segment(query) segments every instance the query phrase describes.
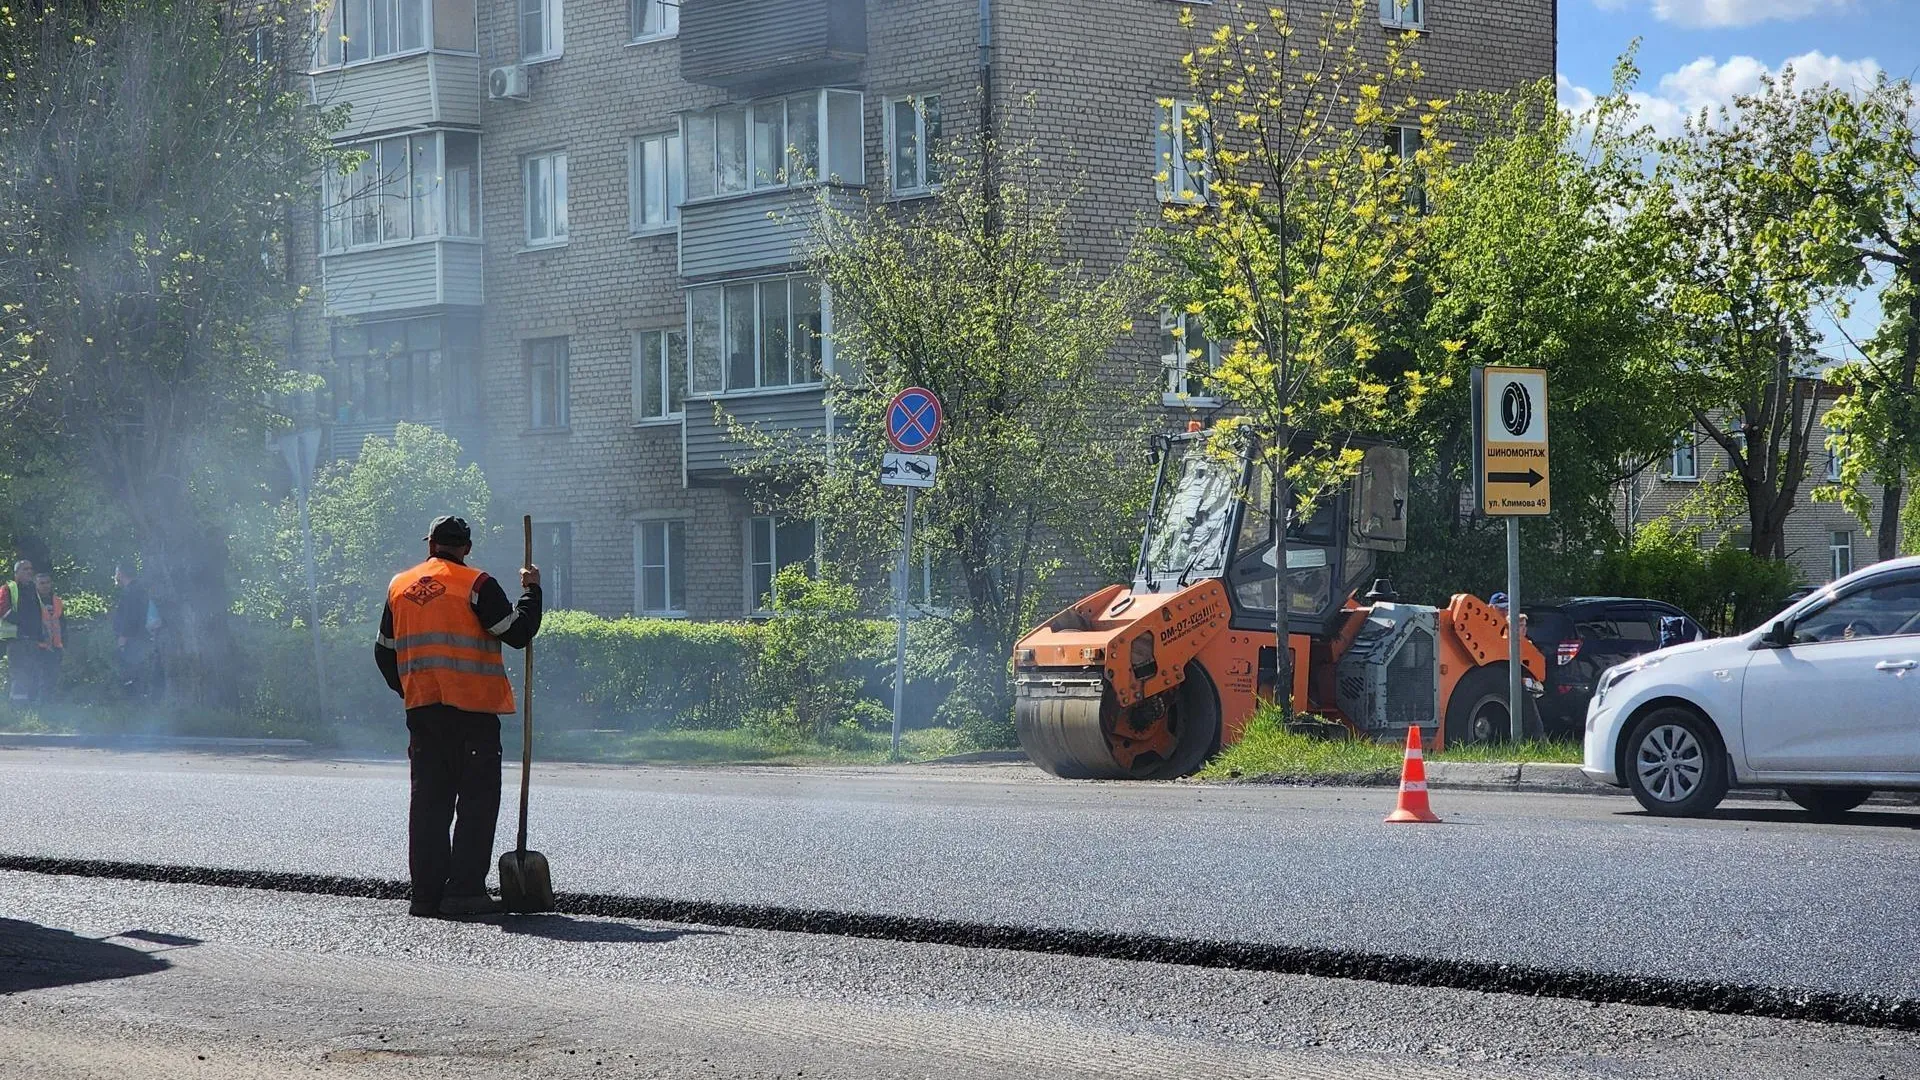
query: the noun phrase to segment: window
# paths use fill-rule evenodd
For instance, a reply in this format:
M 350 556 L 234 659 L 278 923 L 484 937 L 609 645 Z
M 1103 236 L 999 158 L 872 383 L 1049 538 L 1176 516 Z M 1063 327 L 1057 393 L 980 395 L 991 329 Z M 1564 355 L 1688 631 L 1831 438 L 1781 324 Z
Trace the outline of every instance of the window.
M 825 181 L 858 185 L 865 184 L 861 94 L 852 91 L 820 90 L 728 107 L 683 117 L 685 196 L 695 200 Z
M 825 321 L 819 282 L 807 277 L 786 277 L 699 287 L 688 291 L 690 393 L 702 395 L 819 383 L 825 369 Z
M 677 34 L 681 0 L 629 0 L 630 38 L 636 42 L 670 37 Z
M 634 367 L 634 405 L 636 422 L 679 418 L 682 414 L 687 387 L 686 335 L 683 329 L 641 331 L 635 338 Z
M 1418 127 L 1392 127 L 1387 130 L 1386 141 L 1388 155 L 1412 170 L 1418 154 L 1424 146 L 1424 134 Z M 1408 181 L 1407 194 L 1407 204 L 1417 212 L 1424 212 L 1427 206 L 1423 180 L 1416 168 L 1414 174 Z
M 566 609 L 571 606 L 570 588 L 572 573 L 571 523 L 561 522 L 537 523 L 533 527 L 533 562 L 541 571 L 544 609 L 548 611 Z
M 1160 322 L 1162 333 L 1161 359 L 1166 376 L 1163 402 L 1169 405 L 1210 404 L 1214 397 L 1207 380 L 1219 361 L 1218 346 L 1207 338 L 1201 318 L 1197 315 L 1163 309 Z
M 1382 22 L 1389 26 L 1418 29 L 1424 26 L 1424 0 L 1380 0 L 1380 17 Z
M 1825 478 L 1828 483 L 1837 483 L 1841 481 L 1845 456 L 1845 447 L 1837 441 L 1829 441 L 1826 460 Z
M 636 526 L 636 606 L 641 615 L 678 616 L 685 614 L 685 524 L 679 521 L 647 521 Z
M 478 324 L 473 318 L 431 316 L 357 324 L 339 323 L 332 328 L 330 358 L 322 372 L 325 384 L 315 408 L 339 425 L 381 424 L 394 421 L 432 421 L 476 414 L 478 401 L 474 378 L 478 357 Z
M 315 68 L 327 68 L 419 51 L 427 47 L 428 0 L 336 0 L 321 11 L 321 23 L 315 46 Z
M 551 152 L 527 156 L 524 163 L 526 236 L 529 245 L 557 245 L 565 242 L 568 235 L 567 208 L 567 165 L 565 152 Z
M 771 517 L 755 517 L 748 520 L 749 535 L 747 579 L 748 611 L 771 611 L 773 582 L 777 571 L 796 564 L 803 566 L 809 575 L 815 574 L 815 526 L 813 522 L 783 522 Z
M 886 135 L 891 186 L 895 195 L 927 193 L 941 183 L 941 168 L 936 156 L 940 151 L 941 128 L 940 99 L 938 94 L 911 96 L 889 100 L 886 111 L 887 125 Z
M 679 207 L 685 198 L 684 158 L 681 152 L 679 135 L 675 133 L 640 137 L 633 140 L 630 150 L 630 230 L 636 233 L 675 227 L 679 220 Z
M 1920 579 L 1909 575 L 1890 575 L 1871 586 L 1851 593 L 1801 618 L 1793 627 L 1793 640 L 1796 645 L 1863 638 L 1920 635 Z
M 568 344 L 566 338 L 549 338 L 529 341 L 524 344 L 529 406 L 529 426 L 535 429 L 564 429 L 568 423 Z
M 1200 204 L 1209 202 L 1209 190 L 1211 139 L 1209 127 L 1197 103 L 1163 101 L 1157 112 L 1157 139 L 1156 178 L 1161 202 Z
M 559 56 L 562 50 L 562 0 L 518 0 L 521 59 L 528 61 L 550 59 Z
M 366 156 L 352 174 L 327 174 L 322 187 L 322 251 L 333 254 L 386 243 L 452 237 L 477 238 L 479 226 L 478 137 L 467 132 L 430 132 L 363 143 L 354 148 Z
M 1698 437 L 1696 432 L 1688 430 L 1677 437 L 1670 457 L 1668 479 L 1680 481 L 1698 481 Z
M 263 66 L 272 66 L 278 61 L 278 47 L 272 27 L 255 27 L 250 33 L 249 38 L 251 59 L 257 64 Z
M 1830 538 L 1831 579 L 1836 580 L 1853 572 L 1853 533 L 1849 531 L 1832 531 Z

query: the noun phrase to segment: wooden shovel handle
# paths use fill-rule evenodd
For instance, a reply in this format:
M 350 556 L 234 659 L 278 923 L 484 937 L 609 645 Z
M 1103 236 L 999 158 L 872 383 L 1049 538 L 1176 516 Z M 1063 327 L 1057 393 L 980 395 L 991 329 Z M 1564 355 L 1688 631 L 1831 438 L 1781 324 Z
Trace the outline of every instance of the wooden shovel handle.
M 524 667 L 521 712 L 523 719 L 523 746 L 517 850 L 523 858 L 527 847 L 527 823 L 530 789 L 530 774 L 533 732 L 531 713 L 533 694 L 533 645 L 530 639 L 523 650 Z M 524 557 L 522 566 L 533 566 L 533 523 L 530 515 L 523 515 Z

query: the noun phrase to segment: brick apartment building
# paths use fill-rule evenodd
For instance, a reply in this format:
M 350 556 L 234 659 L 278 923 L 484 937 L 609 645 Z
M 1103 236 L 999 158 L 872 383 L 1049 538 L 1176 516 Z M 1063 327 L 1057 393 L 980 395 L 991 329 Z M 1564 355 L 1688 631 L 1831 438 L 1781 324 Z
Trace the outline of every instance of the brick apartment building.
M 1814 489 L 1838 478 L 1839 461 L 1825 448 L 1828 430 L 1818 418 L 1809 443 L 1809 466 L 1785 525 L 1785 556 L 1806 584 L 1823 584 L 1877 561 L 1877 545 L 1852 512 L 1839 503 L 1812 501 Z M 1728 476 L 1732 462 L 1724 448 L 1699 429 L 1689 429 L 1676 439 L 1674 451 L 1637 476 L 1619 484 L 1614 499 L 1616 522 L 1626 534 L 1658 518 L 1671 517 L 1703 526 L 1702 544 L 1728 542 L 1744 548 L 1751 538 L 1743 514 L 1721 530 L 1712 529 L 1688 502 L 1704 485 Z M 1869 480 L 1862 489 L 1877 511 L 1882 494 L 1881 486 Z M 1820 402 L 1821 420 L 1833 402 L 1831 389 Z
M 798 271 L 817 188 L 909 204 L 940 182 L 929 147 L 971 145 L 980 127 L 985 80 L 993 113 L 1053 150 L 1061 181 L 1076 180 L 1074 253 L 1096 266 L 1119 258 L 1136 229 L 1158 219 L 1163 97 L 1181 97 L 1187 37 L 1169 0 L 335 0 L 306 80 L 317 104 L 351 104 L 351 121 L 338 138 L 370 153 L 357 175 L 324 186 L 311 245 L 321 301 L 304 309 L 295 349 L 328 382 L 315 407 L 338 457 L 403 420 L 442 427 L 484 467 L 501 507 L 533 514 L 552 604 L 600 612 L 736 617 L 758 610 L 774 567 L 811 555 L 810 526 L 756 517 L 730 470 L 741 451 L 714 422 L 714 402 L 740 418 L 807 432 L 828 429 L 819 372 L 833 370 L 831 298 Z M 1556 0 L 1382 0 L 1378 42 L 1417 24 L 1432 92 L 1507 88 L 1554 74 Z M 1157 371 L 1171 350 L 1164 317 L 1142 311 L 1139 335 L 1115 351 L 1113 364 Z M 1296 23 L 1333 0 L 1312 0 L 1293 7 Z M 510 541 L 485 555 L 500 566 L 516 558 Z M 1167 390 L 1184 389 L 1186 372 L 1166 371 Z

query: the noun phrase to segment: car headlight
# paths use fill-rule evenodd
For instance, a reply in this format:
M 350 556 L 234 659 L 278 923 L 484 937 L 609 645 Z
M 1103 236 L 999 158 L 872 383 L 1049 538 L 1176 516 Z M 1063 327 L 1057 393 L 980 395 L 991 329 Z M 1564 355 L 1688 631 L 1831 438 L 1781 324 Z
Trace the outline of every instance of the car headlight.
M 1663 658 L 1637 659 L 1608 669 L 1600 675 L 1594 699 L 1595 708 L 1603 705 L 1610 691 L 1629 677 L 1663 663 Z

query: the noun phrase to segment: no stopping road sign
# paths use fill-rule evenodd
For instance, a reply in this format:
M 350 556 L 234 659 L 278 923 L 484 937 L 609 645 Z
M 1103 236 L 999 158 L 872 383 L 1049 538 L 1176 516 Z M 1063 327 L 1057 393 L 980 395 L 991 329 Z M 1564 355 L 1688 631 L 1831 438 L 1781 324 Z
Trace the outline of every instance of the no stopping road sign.
M 889 405 L 886 415 L 886 432 L 889 443 L 899 452 L 907 454 L 920 454 L 933 444 L 943 424 L 943 414 L 939 400 L 932 392 L 920 387 L 910 387 L 896 394 Z

